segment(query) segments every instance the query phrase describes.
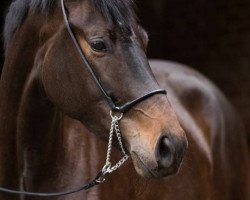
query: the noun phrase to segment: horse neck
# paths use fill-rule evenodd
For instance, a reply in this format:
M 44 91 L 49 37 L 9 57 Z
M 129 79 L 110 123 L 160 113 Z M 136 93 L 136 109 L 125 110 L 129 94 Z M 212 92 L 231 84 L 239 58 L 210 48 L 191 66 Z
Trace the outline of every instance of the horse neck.
M 91 177 L 95 177 L 97 172 L 101 169 L 101 164 L 104 163 L 105 153 L 102 149 L 97 149 L 104 144 L 99 141 L 79 122 L 65 115 L 52 104 L 45 94 L 37 77 L 37 70 L 33 69 L 28 81 L 27 81 L 21 101 L 17 122 L 17 141 L 20 181 L 20 187 L 25 186 L 25 189 L 31 191 L 61 191 L 76 188 L 89 181 Z M 83 194 L 75 194 L 78 196 Z M 100 163 L 100 156 L 102 159 Z
M 34 61 L 38 50 L 41 45 L 41 31 L 44 27 L 44 16 L 35 13 L 27 16 L 21 27 L 20 25 L 12 39 L 6 51 L 6 57 L 1 77 L 0 88 L 0 164 L 0 184 L 13 188 L 17 187 L 18 180 L 18 171 L 16 149 L 17 126 L 20 107 L 24 89 L 26 87 L 27 81 L 31 74 L 34 67 Z
M 60 11 L 53 13 L 53 16 L 44 23 L 44 16 L 40 14 L 33 14 L 28 16 L 23 24 L 15 34 L 9 47 L 6 53 L 6 58 L 1 79 L 0 88 L 0 113 L 5 113 L 0 115 L 0 185 L 10 188 L 22 189 L 23 184 L 27 190 L 34 191 L 50 191 L 50 185 L 48 181 L 53 185 L 53 191 L 61 190 L 61 187 L 74 186 L 78 186 L 88 181 L 88 177 L 94 177 L 96 172 L 100 169 L 98 156 L 105 158 L 105 152 L 102 151 L 95 154 L 95 152 L 102 144 L 98 141 L 78 122 L 69 118 L 59 111 L 48 99 L 39 81 L 39 69 L 36 62 L 36 56 L 41 53 L 44 45 L 54 34 L 61 24 Z M 4 196 L 3 199 L 8 199 L 8 196 Z M 95 159 L 91 159 L 94 155 Z M 86 163 L 89 167 L 85 167 Z M 87 171 L 89 169 L 94 171 Z

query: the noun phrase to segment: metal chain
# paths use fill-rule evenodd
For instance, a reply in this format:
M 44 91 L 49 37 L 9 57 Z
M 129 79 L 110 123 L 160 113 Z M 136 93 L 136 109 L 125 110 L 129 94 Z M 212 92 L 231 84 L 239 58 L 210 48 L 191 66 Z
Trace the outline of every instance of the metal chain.
M 129 157 L 126 152 L 124 146 L 122 142 L 122 138 L 119 126 L 119 121 L 122 119 L 123 115 L 122 113 L 120 117 L 114 116 L 113 115 L 111 111 L 110 114 L 110 115 L 112 119 L 111 123 L 111 127 L 110 129 L 108 146 L 107 153 L 106 162 L 102 170 L 103 177 L 99 180 L 103 182 L 105 180 L 104 177 L 107 174 L 109 174 L 115 171 L 119 168 L 127 161 Z M 112 166 L 110 159 L 111 159 L 112 148 L 113 138 L 114 133 L 115 133 L 119 143 L 121 149 L 123 154 L 124 154 L 123 158 L 119 160 L 116 164 Z

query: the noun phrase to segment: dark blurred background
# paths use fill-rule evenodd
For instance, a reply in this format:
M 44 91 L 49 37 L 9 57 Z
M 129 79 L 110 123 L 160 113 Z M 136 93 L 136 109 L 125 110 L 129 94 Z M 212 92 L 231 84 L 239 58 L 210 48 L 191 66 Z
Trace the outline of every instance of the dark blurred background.
M 4 19 L 9 3 L 10 5 L 11 0 L 1 0 L 0 7 L 0 30 L 1 32 L 2 33 L 4 21 Z M 4 58 L 3 57 L 3 46 L 2 35 L 1 33 L 0 47 L 0 73 L 1 75 L 1 71 L 3 63 Z
M 204 74 L 216 83 L 220 89 L 224 92 L 240 113 L 249 131 L 250 129 L 250 34 L 250 0 L 219 0 L 215 1 L 207 0 L 137 0 L 139 18 L 142 24 L 150 34 L 150 44 L 148 53 L 150 57 L 165 59 L 176 61 L 190 65 Z M 3 22 L 3 17 L 10 0 L 1 0 L 1 22 Z M 0 62 L 3 63 L 3 57 Z

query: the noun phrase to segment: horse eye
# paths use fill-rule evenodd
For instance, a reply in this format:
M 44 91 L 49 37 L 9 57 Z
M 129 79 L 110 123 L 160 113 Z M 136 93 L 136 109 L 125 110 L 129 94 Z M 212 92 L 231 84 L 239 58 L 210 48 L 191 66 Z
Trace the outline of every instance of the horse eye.
M 101 52 L 107 51 L 107 47 L 105 43 L 101 40 L 98 40 L 91 42 L 91 44 L 90 44 L 92 49 L 96 51 L 103 51 Z

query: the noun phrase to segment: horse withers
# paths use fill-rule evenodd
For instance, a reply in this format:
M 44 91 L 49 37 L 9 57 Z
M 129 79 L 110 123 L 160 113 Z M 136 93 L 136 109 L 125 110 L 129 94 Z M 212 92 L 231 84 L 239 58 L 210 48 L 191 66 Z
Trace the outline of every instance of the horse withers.
M 97 81 L 93 77 L 74 44 L 65 23 L 60 1 L 44 0 L 17 0 L 12 3 L 6 18 L 5 31 L 5 49 L 6 58 L 1 78 L 0 97 L 0 186 L 16 190 L 38 192 L 53 192 L 70 190 L 90 181 L 101 168 L 105 160 L 110 122 L 110 106 L 97 83 L 101 86 L 116 105 L 123 105 L 160 88 L 151 70 L 145 54 L 148 41 L 147 34 L 136 21 L 131 1 L 105 0 L 65 0 L 65 6 L 67 17 L 77 42 L 92 69 Z M 176 68 L 172 71 L 163 63 L 153 63 L 152 66 L 157 79 L 168 92 L 168 96 L 158 93 L 138 102 L 125 112 L 119 123 L 126 150 L 131 156 L 131 160 L 123 169 L 107 178 L 107 182 L 89 191 L 52 199 L 169 199 L 234 199 L 240 197 L 245 198 L 245 152 L 246 148 L 243 136 L 243 129 L 236 138 L 238 131 L 242 129 L 240 122 L 223 96 L 204 78 L 184 68 Z M 40 197 L 32 197 L 0 193 L 0 199 L 45 199 Z M 187 135 L 190 145 L 179 175 L 160 180 L 155 179 L 175 174 L 179 170 L 187 145 Z M 119 159 L 119 152 L 114 149 L 113 157 Z M 229 130 L 237 130 L 229 137 Z M 237 176 L 231 175 L 231 171 L 237 171 Z M 228 122 L 230 129 L 225 128 Z M 234 183 L 239 187 L 232 187 Z

